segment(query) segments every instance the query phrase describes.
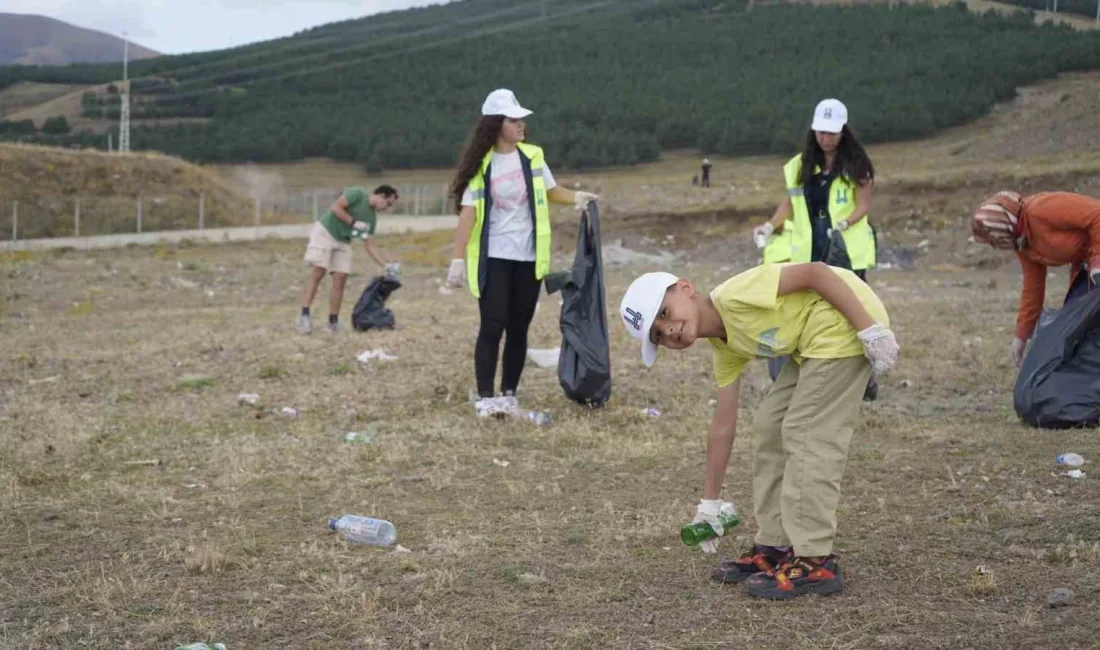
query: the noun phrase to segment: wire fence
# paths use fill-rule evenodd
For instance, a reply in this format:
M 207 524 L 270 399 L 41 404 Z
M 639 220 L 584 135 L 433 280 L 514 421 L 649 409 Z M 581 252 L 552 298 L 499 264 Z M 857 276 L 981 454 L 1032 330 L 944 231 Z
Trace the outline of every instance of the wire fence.
M 20 240 L 46 238 L 105 235 L 178 230 L 206 229 L 303 223 L 319 219 L 341 195 L 342 188 L 320 188 L 303 192 L 246 198 L 223 192 L 212 193 L 196 192 L 171 193 L 141 192 L 133 196 L 83 196 L 0 198 L 0 239 Z M 398 185 L 400 200 L 390 213 L 405 216 L 435 216 L 447 213 L 446 185 Z

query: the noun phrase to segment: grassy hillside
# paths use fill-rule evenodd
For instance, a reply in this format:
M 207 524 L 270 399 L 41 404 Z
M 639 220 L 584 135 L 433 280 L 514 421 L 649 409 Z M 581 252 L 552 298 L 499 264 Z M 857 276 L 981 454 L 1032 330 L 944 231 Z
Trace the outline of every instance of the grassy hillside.
M 218 174 L 173 157 L 155 154 L 112 155 L 91 151 L 77 151 L 37 146 L 0 144 L 0 229 L 6 237 L 11 231 L 11 208 L 13 200 L 19 202 L 19 232 L 21 238 L 73 235 L 75 200 L 80 198 L 82 233 L 103 234 L 134 231 L 137 197 L 143 197 L 143 227 L 148 230 L 196 227 L 200 193 L 204 196 L 206 226 L 211 227 L 249 223 L 253 205 Z
M 0 13 L 0 64 L 43 65 L 53 66 L 74 63 L 93 63 L 123 61 L 123 40 L 107 33 L 81 28 L 46 16 Z M 142 59 L 159 56 L 159 53 L 136 44 L 131 44 L 129 52 L 132 59 Z
M 139 118 L 207 118 L 209 122 L 134 129 L 134 147 L 162 150 L 194 160 L 280 162 L 320 156 L 362 165 L 371 170 L 451 165 L 487 90 L 508 85 L 536 111 L 530 126 L 532 140 L 549 148 L 556 165 L 576 168 L 652 161 L 665 149 L 692 147 L 708 152 L 738 155 L 789 151 L 801 139 L 811 105 L 823 96 L 839 96 L 849 104 L 855 125 L 869 141 L 912 139 L 980 117 L 995 103 L 1013 97 L 1016 88 L 1065 71 L 1100 68 L 1100 35 L 1054 25 L 1036 26 L 1028 15 L 973 15 L 964 6 L 748 6 L 743 1 L 661 0 L 646 2 L 564 0 L 545 5 L 539 1 L 471 0 L 330 25 L 288 38 L 220 52 L 157 59 L 134 64 L 134 115 Z M 0 79 L 108 83 L 117 72 L 100 66 L 75 66 L 64 69 L 0 69 Z M 83 96 L 84 116 L 116 118 L 119 97 L 107 87 Z M 104 146 L 102 137 L 74 135 L 39 141 Z

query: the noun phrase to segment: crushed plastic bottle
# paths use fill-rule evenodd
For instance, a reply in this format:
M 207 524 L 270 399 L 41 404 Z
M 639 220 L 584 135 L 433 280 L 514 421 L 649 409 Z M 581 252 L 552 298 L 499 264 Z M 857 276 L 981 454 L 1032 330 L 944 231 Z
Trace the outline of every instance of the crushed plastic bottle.
M 397 538 L 397 531 L 393 524 L 385 520 L 353 515 L 344 515 L 336 519 L 330 519 L 328 523 L 329 530 L 337 531 L 345 540 L 353 543 L 364 544 L 386 547 L 393 545 Z
M 549 413 L 542 412 L 523 409 L 518 409 L 514 412 L 516 418 L 531 422 L 538 426 L 547 426 L 551 424 L 552 419 Z
M 661 416 L 661 411 L 654 407 L 649 407 L 643 411 L 644 414 L 652 418 L 656 418 Z
M 1071 467 L 1078 467 L 1085 464 L 1085 459 L 1077 453 L 1067 452 L 1057 456 L 1055 460 L 1056 464 Z
M 767 245 L 767 237 L 761 233 L 759 233 L 754 236 L 754 242 L 758 249 L 764 249 Z
M 194 643 L 183 646 L 178 646 L 173 650 L 227 650 L 226 646 L 221 643 L 214 643 L 209 645 L 205 643 Z

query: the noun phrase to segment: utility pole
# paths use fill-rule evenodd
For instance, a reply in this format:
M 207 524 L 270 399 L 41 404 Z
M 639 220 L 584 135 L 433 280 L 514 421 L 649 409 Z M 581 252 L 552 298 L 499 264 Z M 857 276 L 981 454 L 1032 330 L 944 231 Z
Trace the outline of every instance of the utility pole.
M 124 46 L 123 79 L 120 90 L 120 97 L 121 101 L 120 110 L 120 125 L 119 144 L 118 149 L 119 153 L 125 153 L 130 151 L 130 111 L 129 92 L 128 69 L 128 35 L 124 31 Z

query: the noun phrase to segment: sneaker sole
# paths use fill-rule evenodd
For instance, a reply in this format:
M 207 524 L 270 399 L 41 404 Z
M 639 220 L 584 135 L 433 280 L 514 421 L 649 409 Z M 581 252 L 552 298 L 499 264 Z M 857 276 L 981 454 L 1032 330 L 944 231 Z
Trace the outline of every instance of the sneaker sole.
M 828 596 L 841 593 L 843 589 L 843 579 L 838 575 L 835 579 L 824 582 L 812 583 L 787 591 L 782 590 L 777 587 L 757 590 L 749 589 L 747 592 L 749 596 L 769 600 L 787 600 L 806 595 Z

